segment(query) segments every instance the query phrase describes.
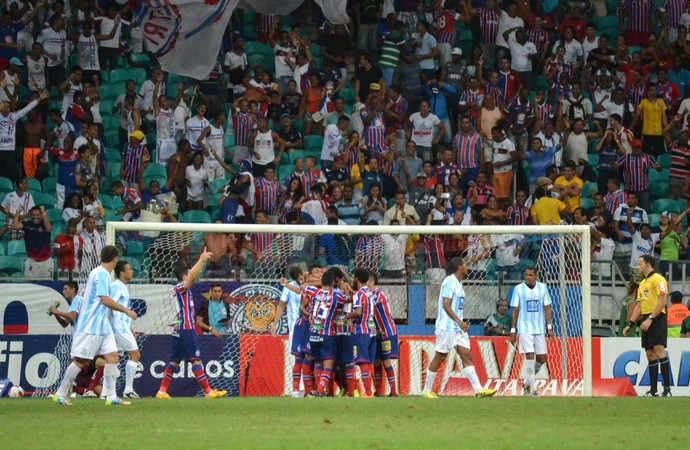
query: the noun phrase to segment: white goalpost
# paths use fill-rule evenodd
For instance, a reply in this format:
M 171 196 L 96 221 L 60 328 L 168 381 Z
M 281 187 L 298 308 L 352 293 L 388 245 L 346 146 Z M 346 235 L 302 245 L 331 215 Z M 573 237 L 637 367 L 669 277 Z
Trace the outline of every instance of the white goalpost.
M 489 314 L 496 312 L 496 300 L 509 298 L 512 287 L 523 281 L 522 272 L 529 265 L 538 268 L 540 281 L 546 283 L 553 301 L 555 339 L 549 342 L 547 363 L 537 375 L 538 385 L 547 395 L 592 395 L 592 370 L 590 228 L 585 226 L 403 226 L 281 225 L 119 222 L 107 222 L 106 244 L 123 244 L 124 259 L 132 262 L 136 277 L 130 288 L 133 298 L 142 298 L 147 305 L 146 313 L 133 324 L 133 330 L 141 336 L 142 355 L 159 340 L 149 338 L 168 335 L 177 310 L 172 296 L 173 268 L 179 258 L 196 259 L 202 247 L 215 239 L 227 240 L 230 251 L 213 271 L 202 274 L 200 291 L 204 297 L 210 283 L 221 282 L 230 313 L 223 343 L 216 345 L 206 356 L 203 344 L 201 350 L 212 387 L 227 389 L 235 395 L 283 395 L 291 391 L 292 365 L 287 318 L 279 319 L 278 337 L 271 335 L 280 288 L 277 281 L 296 265 L 305 269 L 311 265 L 336 266 L 351 274 L 357 266 L 378 273 L 380 286 L 389 298 L 392 315 L 398 327 L 400 358 L 395 364 L 401 394 L 419 395 L 428 360 L 433 356 L 433 330 L 441 281 L 445 276 L 445 261 L 462 254 L 471 270 L 464 282 L 467 298 L 463 315 L 472 325 L 474 359 L 483 385 L 501 388 L 502 395 L 519 395 L 520 359 L 504 337 L 483 337 L 483 324 Z M 448 395 L 453 395 L 461 365 L 458 359 L 450 358 L 437 381 Z M 127 242 L 143 242 L 143 254 L 130 255 Z M 262 245 L 261 251 L 246 253 L 245 239 L 254 250 Z M 153 368 L 141 367 L 145 375 L 158 373 Z M 195 293 L 197 308 L 204 298 Z

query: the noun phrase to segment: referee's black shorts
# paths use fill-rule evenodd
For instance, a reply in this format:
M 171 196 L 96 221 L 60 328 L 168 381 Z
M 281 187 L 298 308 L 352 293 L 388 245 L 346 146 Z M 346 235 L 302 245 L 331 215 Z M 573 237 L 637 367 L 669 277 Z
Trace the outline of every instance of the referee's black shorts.
M 651 325 L 646 332 L 643 331 L 641 335 L 641 344 L 644 349 L 650 349 L 655 346 L 660 345 L 667 347 L 667 320 L 665 312 L 661 314 L 653 320 Z M 649 316 L 643 316 L 643 322 Z

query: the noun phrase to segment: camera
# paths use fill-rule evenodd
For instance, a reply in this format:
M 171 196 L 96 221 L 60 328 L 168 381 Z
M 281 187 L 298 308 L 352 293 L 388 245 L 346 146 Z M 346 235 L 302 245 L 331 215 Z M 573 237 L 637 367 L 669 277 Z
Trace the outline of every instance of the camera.
M 444 193 L 442 194 L 441 194 L 440 198 L 444 200 L 446 200 L 450 199 L 450 193 Z

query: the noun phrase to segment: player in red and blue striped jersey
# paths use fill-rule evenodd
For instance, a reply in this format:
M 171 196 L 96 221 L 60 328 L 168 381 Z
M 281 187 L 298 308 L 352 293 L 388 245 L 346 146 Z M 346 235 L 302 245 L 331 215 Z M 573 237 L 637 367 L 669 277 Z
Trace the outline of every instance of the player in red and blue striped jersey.
M 211 258 L 212 254 L 204 247 L 197 263 L 190 269 L 184 265 L 179 265 L 173 270 L 179 282 L 174 288 L 173 292 L 179 310 L 177 319 L 172 333 L 173 343 L 169 360 L 164 372 L 162 381 L 156 398 L 163 399 L 171 399 L 167 391 L 174 375 L 179 369 L 180 363 L 183 359 L 192 363 L 192 370 L 198 382 L 204 391 L 206 398 L 220 398 L 226 395 L 227 391 L 211 389 L 200 358 L 200 352 L 194 327 L 196 314 L 191 288 L 203 269 L 205 262 Z
M 385 391 L 381 366 L 383 364 L 390 389 L 389 397 L 397 397 L 396 376 L 392 361 L 398 358 L 398 340 L 396 327 L 390 311 L 390 307 L 388 299 L 384 292 L 376 286 L 378 280 L 375 272 L 371 272 L 367 285 L 374 294 L 374 302 L 375 306 L 374 313 L 377 328 L 376 347 L 376 355 L 374 365 L 374 369 L 376 385 L 376 396 L 383 396 Z
M 345 321 L 354 320 L 350 341 L 354 351 L 354 364 L 347 364 L 348 396 L 354 395 L 354 383 L 356 371 L 355 364 L 359 367 L 365 391 L 360 397 L 367 398 L 373 397 L 372 383 L 373 365 L 376 349 L 376 330 L 374 316 L 374 300 L 373 293 L 367 285 L 369 278 L 369 272 L 363 269 L 356 269 L 354 273 L 354 286 L 357 290 L 353 297 L 352 306 L 352 311 L 345 317 Z
M 117 211 L 117 214 L 122 215 L 122 221 L 130 221 L 139 218 L 142 205 L 142 198 L 141 194 L 138 190 L 125 187 L 121 181 L 118 180 L 111 183 L 111 189 L 114 194 L 121 197 L 121 199 L 124 207 Z
M 322 275 L 321 288 L 308 287 L 305 292 L 314 303 L 311 319 L 311 329 L 310 346 L 315 363 L 321 360 L 323 368 L 318 383 L 317 396 L 323 396 L 332 378 L 335 364 L 336 348 L 336 332 L 335 317 L 338 307 L 345 303 L 347 299 L 344 294 L 335 289 L 335 274 L 331 271 L 327 271 Z

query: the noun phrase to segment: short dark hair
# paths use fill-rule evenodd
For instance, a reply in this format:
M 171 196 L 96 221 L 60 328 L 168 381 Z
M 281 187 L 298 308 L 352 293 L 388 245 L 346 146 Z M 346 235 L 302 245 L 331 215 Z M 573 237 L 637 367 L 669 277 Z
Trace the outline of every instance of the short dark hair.
M 289 274 L 290 278 L 297 281 L 302 272 L 301 268 L 298 266 L 294 266 L 290 269 Z
M 458 269 L 460 267 L 464 265 L 464 261 L 462 257 L 455 257 L 450 260 L 447 265 L 446 269 L 446 273 L 447 275 L 451 275 L 455 273 Z
M 647 264 L 648 264 L 653 267 L 655 266 L 655 260 L 653 256 L 646 254 L 639 257 Z
M 335 280 L 335 274 L 331 271 L 329 270 L 323 273 L 321 282 L 322 286 L 331 286 L 334 284 Z
M 72 289 L 76 292 L 78 292 L 79 288 L 79 286 L 77 282 L 75 281 L 68 281 L 64 283 L 65 285 L 66 286 Z
M 216 282 L 212 283 L 211 288 L 212 289 L 218 287 L 220 287 L 222 290 L 222 286 L 221 283 Z
M 529 270 L 530 271 L 531 271 L 536 275 L 538 274 L 538 270 L 536 266 L 532 265 L 528 265 L 530 266 L 526 266 L 524 270 L 525 272 Z
M 116 265 L 114 270 L 116 279 L 117 278 L 119 278 L 121 273 L 126 270 L 126 266 L 128 266 L 129 262 L 123 260 L 119 260 Z
M 102 263 L 109 263 L 113 261 L 119 257 L 119 253 L 116 247 L 111 245 L 107 245 L 102 249 L 100 257 Z
M 354 277 L 359 281 L 362 283 L 367 283 L 369 279 L 369 272 L 365 269 L 359 268 L 354 271 Z
M 174 269 L 174 273 L 178 281 L 182 281 L 184 277 L 188 272 L 190 268 L 183 264 L 184 265 L 180 265 Z

